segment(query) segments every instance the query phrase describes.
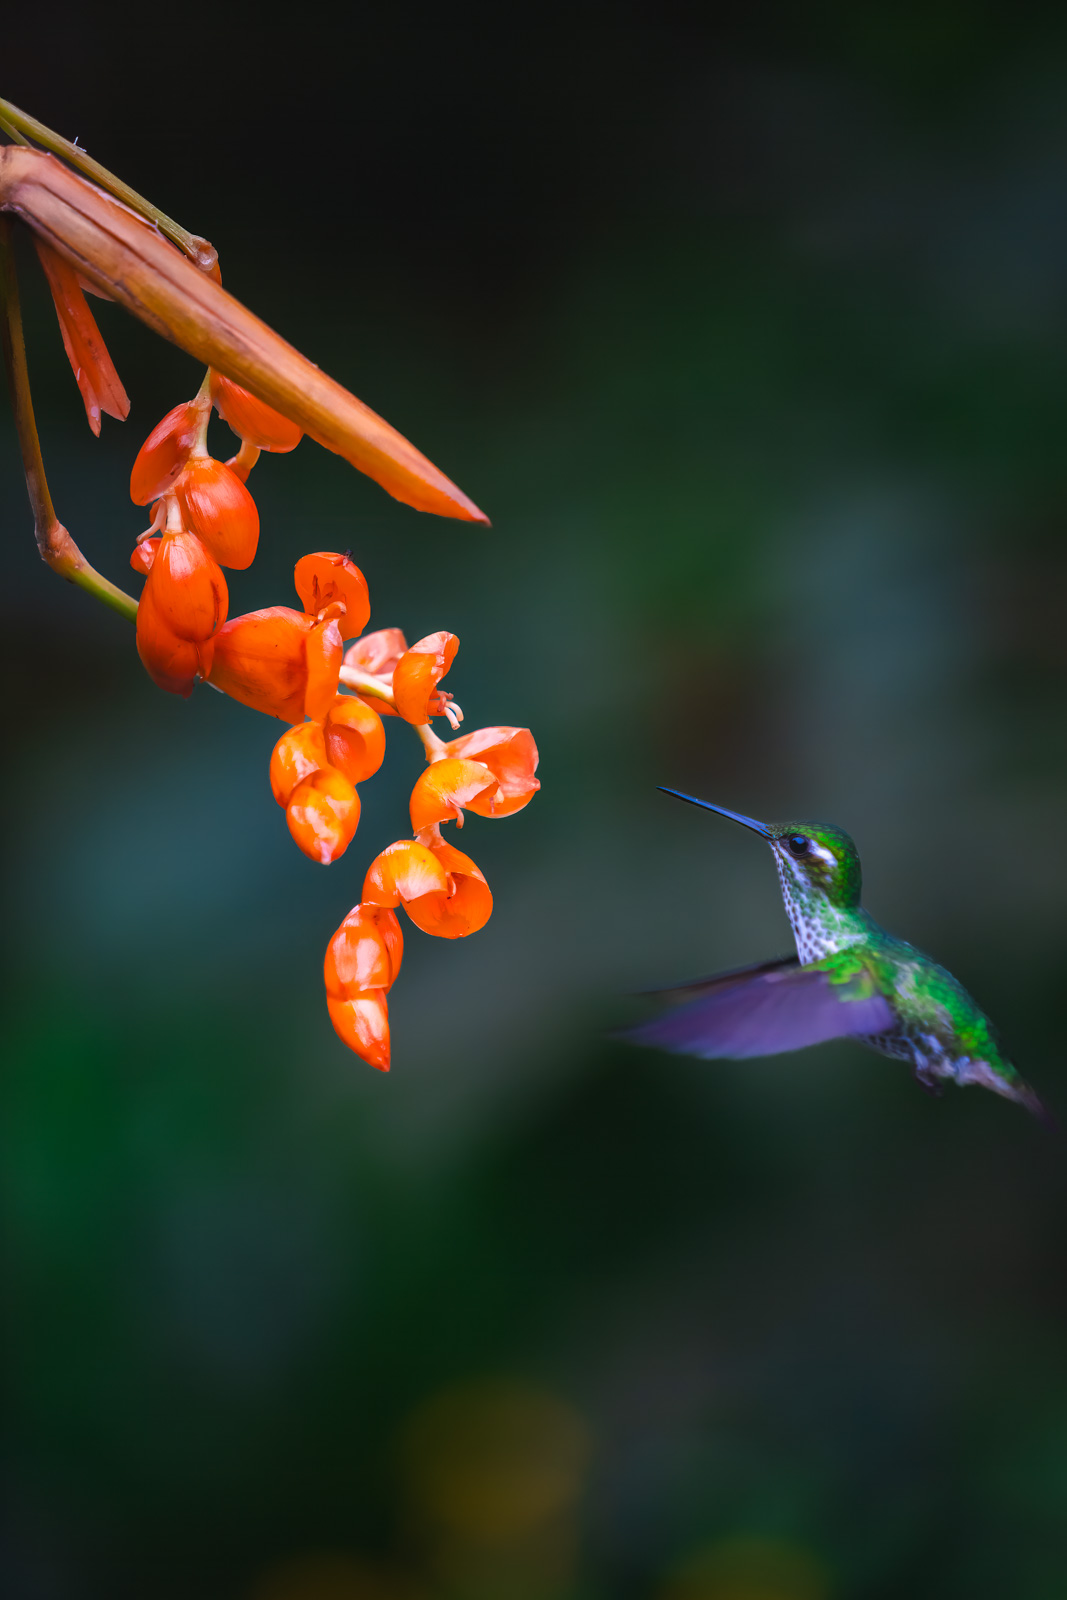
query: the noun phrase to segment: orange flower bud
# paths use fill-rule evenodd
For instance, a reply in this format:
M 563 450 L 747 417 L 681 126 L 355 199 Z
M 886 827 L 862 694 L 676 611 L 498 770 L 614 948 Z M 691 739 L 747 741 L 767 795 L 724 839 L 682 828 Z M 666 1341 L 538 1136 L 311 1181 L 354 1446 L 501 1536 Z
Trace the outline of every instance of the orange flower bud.
M 159 535 L 141 541 L 135 545 L 130 557 L 130 565 L 132 569 L 145 575 L 150 571 L 161 542 Z
M 447 895 L 449 888 L 447 872 L 435 855 L 428 847 L 413 840 L 400 840 L 391 845 L 372 862 L 364 880 L 362 898 L 364 902 L 394 909 L 400 902 L 433 894 Z
M 407 722 L 419 725 L 427 724 L 433 714 L 440 712 L 440 699 L 435 693 L 437 685 L 447 672 L 459 647 L 458 637 L 446 631 L 430 635 L 417 642 L 401 657 L 394 668 L 392 686 L 398 712 Z
M 208 640 L 226 618 L 228 607 L 228 591 L 222 572 L 194 534 L 182 531 L 164 535 L 152 565 L 146 585 L 161 619 L 178 638 L 193 641 Z
M 156 684 L 166 691 L 188 697 L 198 676 L 207 677 L 211 669 L 214 637 L 200 643 L 179 639 L 161 617 L 147 582 L 138 606 L 137 619 L 137 648 L 143 664 Z
M 187 522 L 220 564 L 238 570 L 245 570 L 254 560 L 259 538 L 259 515 L 252 496 L 238 477 L 222 463 L 206 456 L 195 456 L 189 460 L 174 488 Z
M 215 372 L 212 383 L 212 400 L 220 415 L 238 436 L 261 449 L 277 453 L 288 453 L 294 449 L 302 437 L 302 428 L 257 399 L 246 389 Z
M 35 239 L 36 250 L 47 277 L 60 326 L 64 346 L 81 394 L 91 430 L 99 437 L 101 429 L 101 410 L 121 421 L 128 416 L 130 403 L 84 295 L 76 269 L 65 259 L 39 239 Z
M 279 805 L 286 806 L 295 788 L 307 776 L 331 764 L 328 760 L 322 726 L 316 722 L 303 722 L 288 730 L 278 741 L 272 754 L 270 765 L 270 782 L 274 797 Z
M 306 612 L 315 616 L 331 603 L 341 602 L 346 610 L 339 621 L 342 638 L 349 639 L 361 634 L 370 616 L 369 592 L 365 577 L 348 557 L 330 551 L 305 555 L 296 565 L 294 572 L 295 586 Z
M 342 1042 L 373 1067 L 383 1071 L 390 1070 L 390 1037 L 386 996 L 382 990 L 369 990 L 352 999 L 340 1000 L 328 995 L 327 1004 L 332 1023 Z
M 329 864 L 343 854 L 357 829 L 360 813 L 360 801 L 355 789 L 343 774 L 329 766 L 309 774 L 300 781 L 291 793 L 286 810 L 288 826 L 293 839 L 305 855 L 321 864 Z
M 344 665 L 387 679 L 391 681 L 394 669 L 408 647 L 402 630 L 395 628 L 387 628 L 365 635 L 349 646 L 344 658 Z
M 343 644 L 338 620 L 333 617 L 311 626 L 306 643 L 306 665 L 305 714 L 317 721 L 324 721 L 337 695 L 339 672 L 343 657 Z
M 525 806 L 541 786 L 534 774 L 538 763 L 537 747 L 529 730 L 497 726 L 476 730 L 450 741 L 447 746 L 450 755 L 485 764 L 497 780 L 497 787 L 494 793 L 485 792 L 465 802 L 467 808 L 482 816 L 497 818 L 512 814 Z
M 306 641 L 313 625 L 310 618 L 288 607 L 271 607 L 231 619 L 214 635 L 214 659 L 210 676 L 212 684 L 240 702 L 293 724 L 303 721 L 307 675 Z
M 492 895 L 483 875 L 470 858 L 442 842 L 432 845 L 432 853 L 448 876 L 448 892 L 432 892 L 406 900 L 404 908 L 415 925 L 428 934 L 449 939 L 464 937 L 480 930 L 490 918 L 493 905 Z
M 457 820 L 462 826 L 462 807 L 471 804 L 476 798 L 497 791 L 497 780 L 488 767 L 481 762 L 450 758 L 443 758 L 434 762 L 421 773 L 412 791 L 410 809 L 413 831 L 417 834 L 427 827 L 446 821 Z
M 399 973 L 403 954 L 403 935 L 395 912 L 389 909 L 360 903 L 350 912 L 332 938 L 325 957 L 324 976 L 327 993 L 333 999 L 349 999 L 368 989 L 388 990 Z
M 150 434 L 138 454 L 131 473 L 130 493 L 133 504 L 146 505 L 173 486 L 197 441 L 200 429 L 200 412 L 195 402 L 184 402 L 168 413 Z
M 358 698 L 347 695 L 337 695 L 324 724 L 325 744 L 329 763 L 341 771 L 355 784 L 373 776 L 382 765 L 386 750 L 385 730 L 378 714 Z

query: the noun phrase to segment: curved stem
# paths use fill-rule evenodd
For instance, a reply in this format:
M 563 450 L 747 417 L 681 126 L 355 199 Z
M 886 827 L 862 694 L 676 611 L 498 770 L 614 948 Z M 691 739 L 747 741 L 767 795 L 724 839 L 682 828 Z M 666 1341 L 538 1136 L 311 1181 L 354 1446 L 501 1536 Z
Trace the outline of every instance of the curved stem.
M 103 577 L 86 560 L 65 527 L 58 521 L 47 482 L 30 390 L 10 223 L 5 217 L 0 220 L 0 336 L 30 503 L 34 516 L 36 541 L 41 558 L 56 572 L 132 621 L 136 620 L 137 602 Z
M 0 127 L 19 143 L 27 143 L 26 134 L 49 152 L 62 158 L 95 182 L 100 187 L 155 226 L 191 260 L 204 271 L 213 272 L 217 265 L 217 252 L 208 240 L 189 232 L 86 153 L 81 147 L 69 141 L 6 100 L 0 99 Z
M 381 700 L 394 707 L 395 701 L 390 684 L 377 676 L 342 664 L 339 674 L 339 681 L 349 688 L 364 696 Z
M 446 757 L 448 753 L 446 744 L 436 734 L 430 724 L 416 726 L 416 731 L 424 747 L 427 761 L 431 763 Z

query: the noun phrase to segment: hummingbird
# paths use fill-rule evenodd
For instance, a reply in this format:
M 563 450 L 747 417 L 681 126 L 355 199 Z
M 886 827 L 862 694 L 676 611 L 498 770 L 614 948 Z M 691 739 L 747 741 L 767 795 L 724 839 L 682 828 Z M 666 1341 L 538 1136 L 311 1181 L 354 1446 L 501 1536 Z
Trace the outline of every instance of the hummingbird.
M 851 1037 L 882 1054 L 908 1062 L 921 1086 L 938 1094 L 947 1082 L 980 1085 L 1049 1120 L 1041 1102 L 1003 1052 L 992 1024 L 954 976 L 910 944 L 887 933 L 861 905 L 861 863 L 851 836 L 836 826 L 813 822 L 765 823 L 669 788 L 661 791 L 721 815 L 762 836 L 772 848 L 797 953 L 655 992 L 674 1008 L 620 1033 L 629 1042 L 707 1059 L 753 1057 L 791 1051 L 838 1037 Z

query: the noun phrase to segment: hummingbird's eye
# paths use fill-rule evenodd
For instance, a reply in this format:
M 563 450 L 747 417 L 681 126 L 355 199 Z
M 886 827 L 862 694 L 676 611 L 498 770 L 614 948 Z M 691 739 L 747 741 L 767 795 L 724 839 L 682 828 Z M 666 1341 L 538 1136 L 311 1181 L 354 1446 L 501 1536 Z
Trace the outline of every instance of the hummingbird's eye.
M 786 842 L 787 848 L 794 857 L 801 857 L 808 853 L 810 846 L 810 840 L 804 835 L 792 835 L 787 837 Z

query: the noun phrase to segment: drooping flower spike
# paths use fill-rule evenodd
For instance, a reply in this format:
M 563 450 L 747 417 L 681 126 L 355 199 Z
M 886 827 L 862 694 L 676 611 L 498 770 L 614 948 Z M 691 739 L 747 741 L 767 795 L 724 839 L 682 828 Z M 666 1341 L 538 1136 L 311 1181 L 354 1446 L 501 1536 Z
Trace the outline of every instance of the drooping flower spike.
M 287 725 L 270 756 L 270 786 L 297 847 L 312 861 L 328 866 L 344 855 L 358 830 L 361 785 L 379 772 L 386 754 L 385 716 L 414 727 L 429 763 L 410 794 L 411 837 L 381 850 L 365 873 L 361 898 L 331 938 L 324 965 L 328 1013 L 342 1042 L 379 1070 L 390 1068 L 389 992 L 402 964 L 403 941 L 397 910 L 428 935 L 457 940 L 483 928 L 492 911 L 492 894 L 475 861 L 442 839 L 442 824 L 463 825 L 465 811 L 496 818 L 521 810 L 537 789 L 537 749 L 528 730 L 496 726 L 442 742 L 431 726 L 442 715 L 456 733 L 464 714 L 442 681 L 455 661 L 459 640 L 443 630 L 409 645 L 396 627 L 364 633 L 371 616 L 367 581 L 348 553 L 314 552 L 298 560 L 293 576 L 301 610 L 281 604 L 229 618 L 230 594 L 223 568 L 240 573 L 254 561 L 260 535 L 259 513 L 247 483 L 261 452 L 292 452 L 306 432 L 411 506 L 471 521 L 487 521 L 475 505 L 402 437 L 223 292 L 215 252 L 49 130 L 0 100 L 0 127 L 21 130 L 96 180 L 89 184 L 52 155 L 30 148 L 0 147 L 0 208 L 29 224 L 52 291 L 64 342 L 93 431 L 99 434 L 102 412 L 123 419 L 130 405 L 84 297 L 85 287 L 116 301 L 207 365 L 198 394 L 174 407 L 148 434 L 131 468 L 130 495 L 151 519 L 135 543 L 129 566 L 145 579 L 139 603 L 94 572 L 55 515 L 46 484 L 29 391 L 8 222 L 0 216 L 0 294 L 15 412 L 41 555 L 59 572 L 136 622 L 138 653 L 157 685 L 187 697 L 199 680 Z M 213 409 L 239 439 L 239 449 L 225 462 L 212 456 L 207 438 Z

